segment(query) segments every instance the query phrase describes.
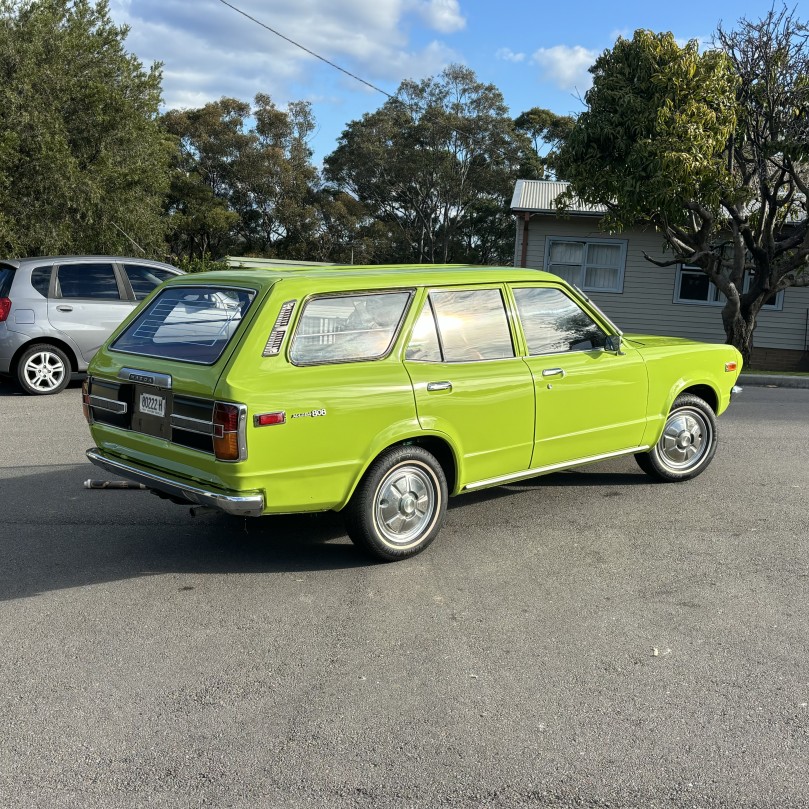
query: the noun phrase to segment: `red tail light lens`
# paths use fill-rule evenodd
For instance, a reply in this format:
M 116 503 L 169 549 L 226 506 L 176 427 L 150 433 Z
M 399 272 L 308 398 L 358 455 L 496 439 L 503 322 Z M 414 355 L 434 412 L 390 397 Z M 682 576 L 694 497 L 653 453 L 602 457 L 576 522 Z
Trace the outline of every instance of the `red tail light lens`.
M 0 297 L 0 322 L 6 321 L 10 312 L 11 306 L 11 299 L 4 297 Z
M 230 461 L 237 461 L 243 459 L 243 443 L 244 407 L 227 403 L 215 402 L 213 416 L 214 431 L 213 436 L 213 445 L 215 457 L 219 460 Z

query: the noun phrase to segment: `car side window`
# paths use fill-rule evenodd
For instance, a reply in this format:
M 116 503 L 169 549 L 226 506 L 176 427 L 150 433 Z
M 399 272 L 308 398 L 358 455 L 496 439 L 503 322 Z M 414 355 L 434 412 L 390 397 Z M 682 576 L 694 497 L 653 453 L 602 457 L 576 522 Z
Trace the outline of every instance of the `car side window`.
M 300 365 L 368 360 L 384 356 L 390 349 L 412 295 L 410 291 L 323 296 L 310 299 L 303 308 L 290 349 L 290 361 Z
M 63 298 L 101 299 L 114 300 L 120 299 L 118 285 L 113 265 L 105 263 L 94 263 L 80 264 L 60 264 L 57 274 L 58 295 Z
M 159 284 L 168 279 L 174 277 L 174 274 L 164 269 L 145 265 L 125 264 L 124 269 L 134 293 L 136 300 L 144 300 Z
M 520 319 L 526 339 L 530 355 L 536 355 L 575 351 L 586 351 L 604 348 L 606 341 L 606 334 L 574 301 L 561 291 L 554 288 L 530 287 L 513 290 Z
M 425 304 L 414 326 L 405 356 L 407 360 L 426 362 L 441 362 L 443 358 L 439 341 L 435 318 L 429 298 Z
M 508 320 L 501 292 L 497 288 L 469 290 L 435 291 L 430 293 L 430 300 L 435 313 L 444 361 L 457 362 L 510 358 L 515 356 Z
M 52 266 L 41 266 L 33 269 L 31 273 L 31 286 L 44 297 L 48 297 L 50 286 L 52 271 Z

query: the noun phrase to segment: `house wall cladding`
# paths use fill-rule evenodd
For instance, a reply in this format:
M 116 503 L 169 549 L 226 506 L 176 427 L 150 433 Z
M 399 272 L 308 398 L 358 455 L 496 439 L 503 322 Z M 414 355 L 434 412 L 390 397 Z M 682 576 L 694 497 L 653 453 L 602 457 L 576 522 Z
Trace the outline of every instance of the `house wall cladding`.
M 592 216 L 562 217 L 541 214 L 531 216 L 525 266 L 541 269 L 545 266 L 546 241 L 549 236 L 574 238 L 625 241 L 627 247 L 622 293 L 597 292 L 587 293 L 624 331 L 654 334 L 668 334 L 711 342 L 724 342 L 725 336 L 721 319 L 721 306 L 674 303 L 676 278 L 676 267 L 659 268 L 644 259 L 644 251 L 655 258 L 664 260 L 671 256 L 663 252 L 663 239 L 658 233 L 635 230 L 615 235 L 606 234 L 598 229 L 599 217 Z M 807 329 L 809 325 L 809 287 L 786 289 L 784 296 L 783 309 L 779 311 L 761 311 L 753 342 L 758 350 L 753 357 L 760 362 L 778 363 L 781 368 L 793 367 L 807 351 Z M 521 212 L 517 217 L 515 256 L 515 266 L 521 262 L 524 219 Z M 779 349 L 788 351 L 790 355 L 777 359 Z

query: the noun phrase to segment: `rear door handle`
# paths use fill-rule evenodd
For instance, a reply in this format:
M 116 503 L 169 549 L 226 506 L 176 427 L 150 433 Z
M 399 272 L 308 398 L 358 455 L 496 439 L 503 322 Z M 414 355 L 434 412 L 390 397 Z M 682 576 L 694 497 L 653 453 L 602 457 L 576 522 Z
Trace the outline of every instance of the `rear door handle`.
M 59 305 L 56 307 L 58 311 L 65 312 L 69 312 L 73 311 L 73 307 L 68 305 Z
M 447 381 L 442 381 L 438 382 L 427 382 L 427 391 L 435 391 L 452 390 L 452 386 L 451 382 Z
M 542 376 L 545 377 L 559 376 L 564 379 L 565 375 L 565 371 L 561 368 L 552 368 L 548 369 L 544 369 L 542 372 Z

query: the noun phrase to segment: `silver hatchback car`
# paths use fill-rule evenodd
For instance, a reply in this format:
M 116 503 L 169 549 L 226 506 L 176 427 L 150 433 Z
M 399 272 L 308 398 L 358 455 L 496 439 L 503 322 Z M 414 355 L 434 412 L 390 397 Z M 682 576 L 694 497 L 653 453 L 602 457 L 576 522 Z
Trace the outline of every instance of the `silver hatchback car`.
M 0 375 L 15 377 L 23 391 L 33 395 L 53 394 L 62 390 L 74 374 L 83 373 L 92 357 L 129 312 L 156 287 L 166 279 L 183 273 L 178 268 L 158 262 L 132 258 L 104 256 L 60 256 L 0 260 Z

